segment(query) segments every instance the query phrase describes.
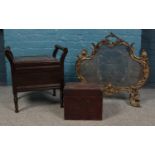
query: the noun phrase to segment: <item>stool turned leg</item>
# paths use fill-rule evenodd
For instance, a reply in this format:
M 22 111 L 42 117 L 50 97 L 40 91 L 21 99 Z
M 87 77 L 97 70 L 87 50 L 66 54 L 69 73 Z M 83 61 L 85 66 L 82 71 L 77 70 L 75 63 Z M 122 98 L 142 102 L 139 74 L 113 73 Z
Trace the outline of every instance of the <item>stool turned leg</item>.
M 53 96 L 56 96 L 56 89 L 53 89 Z
M 61 87 L 60 92 L 60 100 L 61 108 L 63 108 L 64 107 L 63 102 L 63 89 Z
M 14 96 L 14 100 L 15 108 L 15 112 L 18 113 L 19 112 L 18 107 L 18 100 L 17 93 L 15 93 Z

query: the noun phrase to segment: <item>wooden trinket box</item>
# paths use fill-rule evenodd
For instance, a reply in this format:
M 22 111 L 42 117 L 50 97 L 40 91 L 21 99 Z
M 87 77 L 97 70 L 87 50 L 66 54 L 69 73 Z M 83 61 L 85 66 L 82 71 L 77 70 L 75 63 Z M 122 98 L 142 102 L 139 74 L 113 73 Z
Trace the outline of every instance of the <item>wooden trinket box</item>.
M 94 84 L 80 83 L 69 83 L 65 86 L 64 91 L 64 116 L 66 120 L 102 120 L 102 92 L 99 86 Z

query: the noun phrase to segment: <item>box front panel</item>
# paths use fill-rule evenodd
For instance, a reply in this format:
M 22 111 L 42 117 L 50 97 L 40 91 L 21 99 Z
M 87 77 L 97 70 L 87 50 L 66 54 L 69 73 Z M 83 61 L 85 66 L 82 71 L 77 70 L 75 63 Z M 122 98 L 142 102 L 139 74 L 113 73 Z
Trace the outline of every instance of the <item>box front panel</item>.
M 102 120 L 102 96 L 82 96 L 84 97 L 76 96 L 65 96 L 64 99 L 64 103 L 65 119 L 70 120 Z

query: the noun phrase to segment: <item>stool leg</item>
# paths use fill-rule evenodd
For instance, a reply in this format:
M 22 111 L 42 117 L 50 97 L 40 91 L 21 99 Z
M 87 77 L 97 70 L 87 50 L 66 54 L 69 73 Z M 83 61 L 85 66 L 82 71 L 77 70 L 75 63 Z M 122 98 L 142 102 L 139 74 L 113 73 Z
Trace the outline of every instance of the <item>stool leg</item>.
M 53 89 L 53 96 L 56 96 L 56 89 Z
M 19 112 L 18 107 L 18 100 L 17 93 L 14 93 L 14 100 L 15 108 L 15 112 L 18 113 Z
M 60 100 L 61 108 L 63 108 L 64 107 L 63 102 L 63 88 L 61 88 L 60 91 Z

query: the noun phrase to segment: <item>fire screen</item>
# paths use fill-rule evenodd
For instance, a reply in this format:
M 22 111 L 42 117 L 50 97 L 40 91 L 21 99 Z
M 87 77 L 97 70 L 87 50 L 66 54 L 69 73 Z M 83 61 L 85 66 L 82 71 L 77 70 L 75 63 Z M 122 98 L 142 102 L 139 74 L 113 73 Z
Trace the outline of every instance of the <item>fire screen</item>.
M 148 59 L 147 54 L 145 50 L 142 50 L 141 55 L 142 56 L 135 56 L 134 51 L 133 44 L 129 45 L 126 41 L 124 41 L 116 36 L 115 34 L 111 33 L 111 34 L 107 36 L 97 44 L 91 44 L 93 45 L 93 49 L 91 54 L 89 55 L 86 49 L 83 49 L 81 53 L 78 57 L 78 59 L 76 63 L 76 69 L 77 75 L 80 81 L 85 82 L 95 83 L 100 85 L 102 90 L 103 90 L 104 95 L 112 95 L 121 92 L 128 92 L 129 94 L 130 104 L 137 107 L 140 106 L 139 91 L 139 90 L 145 83 L 148 78 L 149 74 L 149 70 Z

